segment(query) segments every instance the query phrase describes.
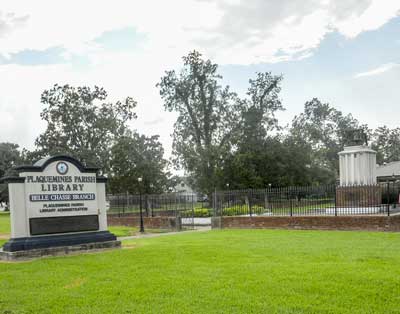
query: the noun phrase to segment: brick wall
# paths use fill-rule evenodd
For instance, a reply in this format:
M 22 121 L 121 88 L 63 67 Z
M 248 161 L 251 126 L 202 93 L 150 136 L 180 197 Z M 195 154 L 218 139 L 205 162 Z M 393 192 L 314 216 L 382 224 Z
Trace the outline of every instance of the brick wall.
M 347 187 L 343 186 L 341 187 L 337 187 L 336 194 L 336 203 L 338 207 L 352 207 L 356 206 L 365 207 L 376 205 L 380 205 L 382 201 L 382 190 L 380 186 L 357 186 L 355 187 L 351 186 Z
M 144 207 L 143 212 L 144 217 L 148 217 L 147 216 L 151 217 L 153 215 L 159 217 L 157 216 L 168 217 L 172 217 L 176 215 L 176 211 L 174 210 L 161 210 L 153 211 L 150 209 L 146 210 Z M 139 217 L 141 213 L 137 212 L 129 212 L 125 213 L 122 207 L 119 210 L 119 214 L 117 211 L 113 211 L 113 213 L 108 213 L 108 215 L 117 215 L 130 216 L 134 216 Z
M 332 216 L 308 216 L 286 217 L 217 217 L 212 219 L 212 228 L 245 228 L 249 229 L 253 228 L 290 229 L 307 229 L 330 230 L 359 230 L 382 231 L 400 231 L 400 215 L 392 216 L 374 216 L 340 216 L 336 217 Z
M 175 217 L 143 217 L 144 227 L 151 229 L 164 229 L 181 230 L 181 224 L 180 220 Z M 125 226 L 140 227 L 140 218 L 135 215 L 125 214 L 126 215 L 111 214 L 107 214 L 107 221 L 109 226 Z

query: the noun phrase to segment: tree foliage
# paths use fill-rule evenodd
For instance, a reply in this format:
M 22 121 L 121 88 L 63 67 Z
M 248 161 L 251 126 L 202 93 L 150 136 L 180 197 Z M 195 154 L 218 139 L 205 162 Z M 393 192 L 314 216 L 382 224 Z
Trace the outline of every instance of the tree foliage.
M 193 51 L 183 58 L 183 68 L 181 72 L 167 71 L 158 85 L 166 110 L 177 112 L 178 116 L 174 126 L 174 132 L 173 151 L 175 155 L 175 164 L 182 167 L 196 177 L 197 188 L 203 192 L 210 193 L 213 188 L 216 177 L 216 170 L 220 162 L 228 152 L 231 144 L 231 139 L 235 136 L 240 123 L 241 103 L 238 99 L 236 94 L 230 91 L 228 86 L 224 87 L 220 85 L 221 76 L 217 73 L 218 66 L 209 60 L 204 60 L 199 52 Z
M 214 187 L 223 188 L 228 184 L 232 188 L 247 188 L 264 187 L 268 185 L 303 185 L 335 182 L 338 170 L 338 152 L 343 149 L 345 131 L 356 128 L 365 127 L 350 115 L 347 115 L 315 98 L 305 104 L 304 112 L 294 118 L 288 133 L 283 132 L 276 117 L 278 111 L 284 110 L 279 96 L 281 89 L 282 76 L 273 75 L 269 72 L 258 73 L 254 79 L 250 79 L 246 97 L 241 99 L 227 87 L 222 87 L 220 83 L 221 77 L 217 72 L 218 67 L 209 60 L 204 60 L 199 52 L 194 51 L 183 58 L 183 69 L 178 73 L 169 70 L 158 85 L 166 110 L 177 112 L 178 117 L 174 127 L 174 151 L 176 164 L 187 171 L 192 182 L 202 191 L 209 193 Z
M 88 87 L 73 87 L 68 85 L 56 86 L 42 93 L 41 101 L 45 106 L 40 117 L 47 122 L 47 129 L 36 140 L 37 151 L 33 154 L 37 157 L 62 153 L 68 153 L 88 164 L 101 166 L 105 170 L 109 169 L 109 156 L 110 148 L 117 138 L 126 132 L 126 122 L 137 117 L 133 110 L 136 106 L 136 102 L 131 97 L 127 97 L 124 101 L 118 101 L 114 103 L 107 102 L 107 92 L 102 88 L 96 86 L 92 89 Z
M 368 132 L 368 128 L 364 125 L 361 125 L 357 119 L 353 118 L 351 114 L 345 115 L 340 111 L 334 108 L 329 103 L 322 103 L 318 98 L 314 98 L 304 104 L 304 112 L 294 118 L 292 122 L 291 135 L 295 138 L 303 140 L 310 143 L 312 152 L 312 167 L 326 170 L 330 172 L 333 179 L 338 175 L 338 154 L 343 148 L 345 139 L 344 137 L 345 131 L 352 129 L 364 128 Z
M 391 129 L 386 126 L 384 126 L 376 129 L 373 133 L 373 139 L 372 148 L 377 151 L 377 160 L 378 164 L 381 164 L 400 160 L 400 128 Z
M 304 175 L 306 166 L 310 163 L 309 156 L 306 149 L 303 149 L 299 146 L 294 147 L 292 143 L 288 140 L 284 139 L 280 136 L 270 136 L 259 142 L 257 146 L 252 149 L 234 151 L 231 156 L 227 159 L 221 172 L 220 188 L 228 187 L 232 189 L 263 188 L 271 186 L 303 185 L 307 180 Z
M 20 164 L 21 158 L 19 148 L 17 144 L 5 142 L 6 143 L 0 143 L 0 178 L 14 174 L 12 168 Z M 0 184 L 0 202 L 8 202 L 8 190 L 6 184 Z
M 118 101 L 114 103 L 107 101 L 107 92 L 102 88 L 96 86 L 92 89 L 88 87 L 73 87 L 68 85 L 56 86 L 42 93 L 41 101 L 45 106 L 40 117 L 47 122 L 47 129 L 36 140 L 36 150 L 32 152 L 24 150 L 22 156 L 26 162 L 31 163 L 45 156 L 59 153 L 72 155 L 88 165 L 100 166 L 109 177 L 108 190 L 115 193 L 128 192 L 135 193 L 139 192 L 137 177 L 143 177 L 143 192 L 162 192 L 167 184 L 169 174 L 166 170 L 167 161 L 163 157 L 164 151 L 161 144 L 158 140 L 158 136 L 146 137 L 130 130 L 126 122 L 136 118 L 134 111 L 137 104 L 130 96 L 123 101 Z
M 283 78 L 282 76 L 275 76 L 268 72 L 265 73 L 257 73 L 255 79 L 250 79 L 247 94 L 247 98 L 242 100 L 244 106 L 241 113 L 241 123 L 239 132 L 238 142 L 239 150 L 246 151 L 257 149 L 258 145 L 262 145 L 267 136 L 270 131 L 280 129 L 276 115 L 277 111 L 284 110 L 279 95 L 281 89 L 280 85 Z
M 0 178 L 11 174 L 12 172 L 12 168 L 20 163 L 21 159 L 21 157 L 18 144 L 11 143 L 5 142 L 7 143 L 0 143 Z
M 298 163 L 309 155 L 300 155 L 300 150 L 295 150 L 293 154 L 288 154 L 291 147 L 282 135 L 277 135 L 272 132 L 281 130 L 275 113 L 283 109 L 279 95 L 281 87 L 282 76 L 274 76 L 269 71 L 265 73 L 257 73 L 255 79 L 250 79 L 246 98 L 242 100 L 243 106 L 241 114 L 241 121 L 234 147 L 218 172 L 219 174 L 218 186 L 225 189 L 228 185 L 232 189 L 255 188 L 262 188 L 270 185 L 279 186 L 298 183 L 297 168 L 304 166 L 307 162 Z M 291 162 L 297 158 L 297 162 Z
M 168 161 L 164 159 L 164 150 L 159 140 L 159 136 L 146 137 L 135 132 L 127 132 L 127 134 L 119 138 L 111 150 L 111 173 L 109 182 L 110 188 L 110 192 L 115 193 L 123 193 L 127 192 L 134 193 L 160 193 L 167 190 L 169 183 Z M 144 180 L 140 183 L 137 181 L 140 176 Z

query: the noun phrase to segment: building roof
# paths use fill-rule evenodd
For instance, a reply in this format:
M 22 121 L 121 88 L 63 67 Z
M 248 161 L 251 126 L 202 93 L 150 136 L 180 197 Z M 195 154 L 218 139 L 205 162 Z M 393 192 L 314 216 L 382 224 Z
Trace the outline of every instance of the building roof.
M 382 165 L 377 165 L 376 172 L 377 177 L 390 177 L 394 175 L 395 176 L 400 176 L 400 161 L 394 161 L 396 162 L 392 162 Z

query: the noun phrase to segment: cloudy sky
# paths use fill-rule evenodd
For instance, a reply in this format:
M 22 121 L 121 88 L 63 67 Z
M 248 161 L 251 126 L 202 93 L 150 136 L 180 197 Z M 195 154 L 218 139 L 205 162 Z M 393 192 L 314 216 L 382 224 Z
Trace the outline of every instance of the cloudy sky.
M 90 85 L 103 86 L 109 93 L 111 101 L 131 96 L 138 101 L 138 118 L 131 126 L 144 134 L 160 134 L 166 151 L 170 152 L 172 127 L 175 118 L 174 114 L 164 112 L 162 103 L 155 85 L 166 70 L 180 67 L 182 56 L 195 48 L 219 64 L 225 82 L 241 95 L 246 91 L 248 81 L 256 72 L 267 71 L 284 75 L 282 98 L 286 111 L 278 115 L 282 124 L 287 123 L 302 110 L 305 101 L 317 97 L 347 113 L 351 112 L 355 117 L 373 127 L 380 125 L 399 126 L 400 104 L 400 0 L 148 0 L 144 1 L 128 0 L 97 1 L 68 0 L 0 0 L 0 141 L 14 142 L 31 149 L 35 139 L 45 126 L 38 115 L 43 108 L 40 102 L 40 93 L 55 84 Z

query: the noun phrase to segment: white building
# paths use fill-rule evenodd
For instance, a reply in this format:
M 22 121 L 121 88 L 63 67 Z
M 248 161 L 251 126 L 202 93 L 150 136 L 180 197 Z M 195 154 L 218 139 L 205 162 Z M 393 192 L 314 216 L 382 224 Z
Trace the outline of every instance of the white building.
M 188 201 L 191 201 L 193 199 L 194 202 L 197 202 L 198 198 L 198 194 L 188 183 L 188 182 L 187 178 L 183 177 L 178 180 L 178 182 L 173 189 L 173 191 L 183 197 L 186 197 Z

